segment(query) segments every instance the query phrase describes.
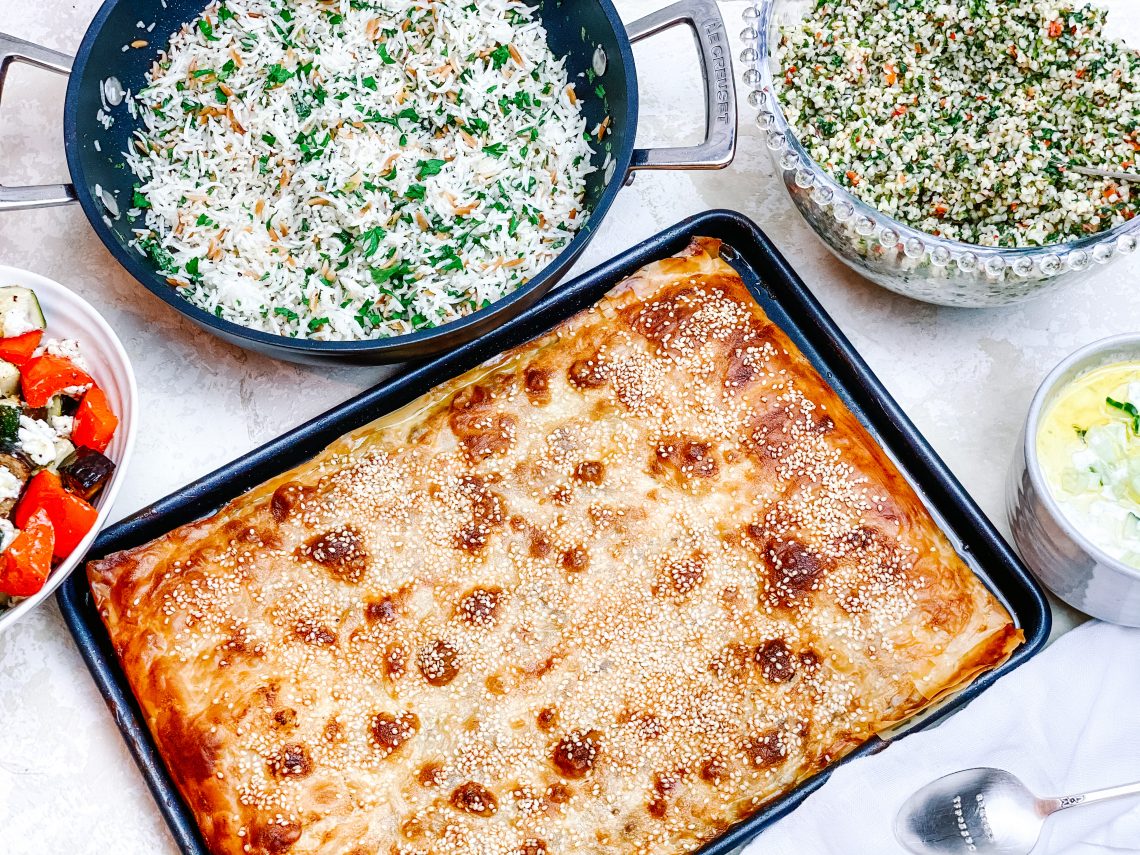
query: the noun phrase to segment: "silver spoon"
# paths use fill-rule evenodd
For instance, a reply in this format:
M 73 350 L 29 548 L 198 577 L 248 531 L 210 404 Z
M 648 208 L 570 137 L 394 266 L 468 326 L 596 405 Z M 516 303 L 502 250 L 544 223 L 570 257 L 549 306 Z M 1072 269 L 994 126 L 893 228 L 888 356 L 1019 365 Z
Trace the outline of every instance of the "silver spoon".
M 1076 806 L 1140 793 L 1140 782 L 1087 793 L 1058 798 L 1037 798 L 1011 773 L 996 768 L 975 768 L 946 775 L 921 788 L 904 803 L 895 820 L 895 836 L 904 847 L 917 855 L 947 855 L 961 853 L 980 853 L 984 855 L 1028 855 L 1037 843 L 1045 819 L 1055 812 Z
M 1113 180 L 1125 182 L 1131 182 L 1140 181 L 1140 173 L 1133 173 L 1127 172 L 1106 170 L 1088 167 L 1070 165 L 1067 167 L 1070 171 L 1087 176 L 1108 178 Z

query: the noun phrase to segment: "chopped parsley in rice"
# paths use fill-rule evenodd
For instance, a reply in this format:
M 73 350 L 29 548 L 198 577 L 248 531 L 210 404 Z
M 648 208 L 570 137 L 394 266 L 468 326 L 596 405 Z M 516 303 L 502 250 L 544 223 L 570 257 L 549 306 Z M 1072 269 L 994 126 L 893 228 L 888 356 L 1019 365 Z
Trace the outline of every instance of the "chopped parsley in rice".
M 1042 246 L 1096 234 L 1135 216 L 1136 188 L 1068 171 L 1067 164 L 1135 173 L 1140 138 L 1140 53 L 1104 36 L 1105 12 L 1092 6 L 1013 0 L 820 0 L 801 23 L 783 28 L 777 55 L 781 76 L 779 96 L 791 125 L 813 158 L 861 200 L 909 225 L 932 234 L 986 246 Z
M 514 0 L 225 0 L 175 34 L 133 102 L 144 124 L 126 157 L 138 180 L 132 213 L 141 219 L 135 241 L 187 300 L 223 319 L 270 333 L 329 341 L 385 338 L 435 326 L 468 315 L 518 288 L 552 260 L 585 222 L 583 200 L 593 141 L 561 59 L 554 56 L 532 9 Z

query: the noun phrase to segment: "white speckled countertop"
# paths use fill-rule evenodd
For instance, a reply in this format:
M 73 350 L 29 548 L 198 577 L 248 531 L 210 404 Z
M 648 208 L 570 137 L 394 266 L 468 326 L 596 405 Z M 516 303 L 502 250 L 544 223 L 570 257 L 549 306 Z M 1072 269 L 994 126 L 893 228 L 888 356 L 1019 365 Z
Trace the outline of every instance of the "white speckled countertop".
M 1003 531 L 1005 474 L 1025 412 L 1036 386 L 1053 364 L 1072 349 L 1102 337 L 1136 330 L 1140 313 L 1140 255 L 1121 261 L 1084 286 L 1009 309 L 978 311 L 935 308 L 892 295 L 858 278 L 830 256 L 799 218 L 776 180 L 742 91 L 740 144 L 735 165 L 714 173 L 642 173 L 618 201 L 577 269 L 583 270 L 686 216 L 715 206 L 743 211 L 768 232 L 949 465 Z M 0 262 L 36 271 L 77 290 L 106 315 L 133 358 L 140 390 L 141 418 L 137 452 L 112 518 L 124 516 L 367 387 L 384 375 L 385 368 L 300 368 L 242 351 L 199 331 L 133 281 L 101 246 L 77 206 L 0 215 Z M 0 638 L 0 854 L 174 855 L 172 840 L 51 601 Z M 56 76 L 21 65 L 11 71 L 0 120 L 0 183 L 20 184 L 66 180 L 61 129 L 64 82 Z M 643 42 L 636 48 L 643 98 L 640 144 L 694 142 L 701 123 L 699 77 L 689 35 L 679 30 Z M 100 0 L 5 0 L 0 3 L 0 31 L 73 53 Z M 663 5 L 662 0 L 617 0 L 627 21 Z M 744 2 L 722 2 L 730 34 L 739 33 Z M 1140 24 L 1128 0 L 1113 0 L 1119 16 L 1134 32 Z M 1058 613 L 1058 630 L 1072 626 L 1074 616 Z

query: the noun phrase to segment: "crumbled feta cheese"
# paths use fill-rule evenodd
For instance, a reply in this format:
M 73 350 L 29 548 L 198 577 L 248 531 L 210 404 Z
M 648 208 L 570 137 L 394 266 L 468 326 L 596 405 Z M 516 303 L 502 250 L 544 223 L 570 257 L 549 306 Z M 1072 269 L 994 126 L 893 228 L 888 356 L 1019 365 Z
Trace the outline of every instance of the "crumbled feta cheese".
M 6 518 L 0 518 L 0 552 L 5 551 L 11 544 L 19 532 L 12 523 Z
M 22 483 L 18 477 L 6 466 L 0 464 L 0 501 L 19 498 L 22 487 Z
M 3 319 L 2 330 L 4 338 L 16 337 L 33 331 L 40 328 L 32 323 L 25 313 L 21 312 L 8 312 Z
M 70 437 L 74 426 L 74 417 L 61 415 L 57 416 L 49 416 L 49 422 L 59 437 Z
M 56 446 L 57 434 L 53 427 L 45 422 L 22 414 L 19 418 L 18 440 L 21 449 L 37 466 L 45 466 L 55 461 L 56 457 Z
M 84 372 L 90 373 L 90 367 L 83 355 L 78 341 L 73 339 L 61 339 L 48 341 L 45 349 L 47 353 L 68 359 Z

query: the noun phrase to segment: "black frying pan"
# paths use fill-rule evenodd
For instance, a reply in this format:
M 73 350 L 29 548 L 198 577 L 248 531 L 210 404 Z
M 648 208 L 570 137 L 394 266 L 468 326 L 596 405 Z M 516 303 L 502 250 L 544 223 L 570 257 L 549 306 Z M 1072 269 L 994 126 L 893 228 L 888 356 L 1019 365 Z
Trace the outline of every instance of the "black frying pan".
M 73 184 L 0 188 L 0 210 L 50 206 L 78 200 L 99 237 L 120 263 L 149 290 L 206 329 L 238 345 L 292 361 L 395 362 L 432 355 L 474 339 L 529 307 L 567 272 L 601 224 L 617 192 L 637 169 L 710 169 L 726 167 L 734 156 L 737 114 L 729 51 L 723 20 L 713 0 L 682 0 L 625 28 L 609 0 L 539 0 L 537 11 L 556 54 L 565 56 L 569 79 L 597 66 L 594 55 L 604 53 L 604 99 L 585 86 L 581 95 L 588 128 L 610 115 L 610 170 L 600 170 L 607 153 L 599 148 L 592 161 L 597 168 L 587 180 L 585 205 L 590 220 L 560 254 L 528 283 L 491 306 L 449 324 L 394 338 L 354 342 L 323 342 L 294 339 L 251 330 L 217 318 L 182 299 L 149 260 L 129 245 L 133 223 L 126 216 L 112 217 L 104 200 L 109 193 L 122 212 L 130 208 L 134 177 L 122 158 L 136 125 L 125 104 L 107 108 L 100 92 L 104 81 L 113 75 L 127 91 L 143 89 L 145 74 L 171 34 L 199 16 L 209 0 L 169 0 L 142 4 L 128 0 L 106 0 L 90 25 L 74 58 L 0 33 L 0 91 L 10 62 L 21 61 L 70 75 L 66 96 L 64 130 L 67 159 Z M 698 146 L 684 148 L 634 149 L 638 112 L 638 90 L 631 43 L 683 22 L 695 33 L 706 90 L 706 140 Z M 101 112 L 114 119 L 109 128 L 100 120 Z

